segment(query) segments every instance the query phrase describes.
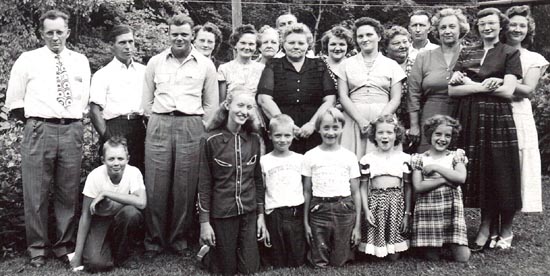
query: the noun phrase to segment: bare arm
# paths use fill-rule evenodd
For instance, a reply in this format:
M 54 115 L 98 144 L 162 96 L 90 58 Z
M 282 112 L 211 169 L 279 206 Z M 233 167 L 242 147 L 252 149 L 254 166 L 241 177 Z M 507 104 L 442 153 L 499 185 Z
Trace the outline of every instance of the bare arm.
M 529 68 L 526 74 L 521 83 L 518 83 L 514 92 L 514 96 L 518 98 L 528 98 L 531 94 L 536 88 L 539 82 L 540 78 L 542 74 L 540 66 L 535 68 Z
M 98 105 L 92 102 L 91 104 L 90 102 L 90 118 L 93 125 L 95 129 L 101 137 L 105 137 L 106 127 L 106 122 L 103 117 L 102 114 L 102 108 Z
M 277 104 L 274 101 L 272 96 L 265 94 L 259 94 L 258 97 L 258 104 L 261 106 L 264 113 L 267 116 L 268 120 L 277 115 L 282 113 L 279 108 Z
M 504 76 L 503 84 L 499 87 L 494 90 L 492 94 L 493 95 L 504 98 L 511 98 L 513 95 L 517 85 L 517 77 L 514 75 L 508 74 Z
M 139 209 L 144 209 L 146 206 L 146 200 L 145 189 L 140 189 L 131 194 L 126 194 L 108 191 L 102 191 L 92 202 L 90 206 L 90 210 L 92 214 L 96 212 L 95 211 L 96 205 L 100 202 L 105 198 L 109 199 L 122 205 L 130 205 L 134 206 Z
M 351 241 L 353 246 L 355 246 L 359 245 L 361 238 L 360 224 L 361 216 L 361 196 L 359 178 L 355 178 L 350 180 L 350 183 L 351 195 L 353 199 L 355 207 L 356 214 L 355 223 L 352 233 Z
M 394 114 L 398 107 L 401 101 L 402 91 L 402 84 L 403 83 L 399 82 L 391 86 L 390 95 L 390 100 L 385 106 L 382 111 L 382 115 L 390 114 Z
M 414 188 L 415 191 L 419 193 L 423 193 L 428 192 L 437 188 L 446 183 L 446 181 L 444 178 L 430 179 L 424 180 L 422 175 L 422 171 L 420 170 L 414 170 L 412 174 L 412 181 Z
M 92 215 L 90 211 L 90 206 L 93 200 L 94 199 L 87 196 L 84 196 L 82 207 L 82 211 L 79 223 L 75 248 L 75 255 L 71 261 L 71 265 L 73 268 L 78 267 L 82 265 L 82 256 L 85 243 L 89 232 Z
M 310 204 L 312 196 L 312 186 L 311 177 L 303 176 L 302 177 L 303 186 L 304 200 L 304 225 L 306 238 L 307 242 L 311 245 L 312 239 L 312 235 L 311 228 L 309 224 L 309 216 Z

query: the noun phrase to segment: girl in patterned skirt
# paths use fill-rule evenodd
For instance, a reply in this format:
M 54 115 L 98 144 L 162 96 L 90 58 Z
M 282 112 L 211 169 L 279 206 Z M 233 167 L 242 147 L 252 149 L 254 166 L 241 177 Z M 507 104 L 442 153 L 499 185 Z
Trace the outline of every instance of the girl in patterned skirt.
M 426 120 L 423 129 L 427 139 L 431 145 L 430 149 L 423 153 L 412 155 L 412 165 L 413 169 L 412 180 L 417 196 L 414 212 L 411 245 L 415 247 L 421 247 L 426 257 L 431 260 L 439 259 L 439 251 L 445 244 L 450 246 L 454 260 L 460 262 L 468 262 L 470 255 L 470 251 L 468 247 L 466 222 L 465 224 L 462 190 L 459 185 L 464 183 L 467 175 L 466 166 L 468 161 L 462 148 L 452 152 L 449 147 L 460 131 L 460 125 L 457 120 L 445 115 L 436 115 Z
M 404 130 L 393 115 L 382 115 L 370 123 L 367 132 L 368 139 L 376 145 L 377 150 L 367 154 L 360 160 L 361 170 L 361 183 L 360 187 L 363 210 L 365 214 L 365 219 L 362 224 L 362 240 L 359 246 L 359 251 L 379 257 L 388 257 L 392 260 L 398 259 L 399 253 L 408 250 L 408 241 L 405 235 L 408 231 L 411 212 L 411 196 L 412 192 L 410 180 L 410 156 L 400 150 L 398 146 L 402 141 Z

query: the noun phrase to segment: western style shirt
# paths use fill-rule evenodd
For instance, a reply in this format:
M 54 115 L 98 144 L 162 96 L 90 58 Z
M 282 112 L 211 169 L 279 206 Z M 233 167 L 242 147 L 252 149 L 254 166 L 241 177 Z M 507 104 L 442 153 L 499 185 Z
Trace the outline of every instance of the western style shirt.
M 198 191 L 199 209 L 199 216 L 200 222 L 208 222 L 211 218 L 226 218 L 253 212 L 264 214 L 264 190 L 260 162 L 260 140 L 259 135 L 245 132 L 233 133 L 224 127 L 209 132 L 201 141 L 201 146 Z

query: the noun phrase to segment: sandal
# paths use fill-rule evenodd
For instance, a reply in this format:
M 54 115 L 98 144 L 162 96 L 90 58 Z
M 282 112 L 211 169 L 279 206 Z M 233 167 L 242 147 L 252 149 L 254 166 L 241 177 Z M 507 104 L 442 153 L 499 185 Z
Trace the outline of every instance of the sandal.
M 494 235 L 490 237 L 488 248 L 493 249 L 495 248 L 498 242 L 499 237 L 498 235 Z
M 510 249 L 512 245 L 512 240 L 514 236 L 513 233 L 508 237 L 504 238 L 505 237 L 500 237 L 497 243 L 496 244 L 496 248 L 503 249 Z

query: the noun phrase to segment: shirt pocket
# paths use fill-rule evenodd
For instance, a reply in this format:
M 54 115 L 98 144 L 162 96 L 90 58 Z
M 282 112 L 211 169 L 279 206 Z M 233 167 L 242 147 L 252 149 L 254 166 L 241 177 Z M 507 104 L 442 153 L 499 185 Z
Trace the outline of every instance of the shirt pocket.
M 171 76 L 173 74 L 165 73 L 159 73 L 154 75 L 154 82 L 157 89 L 160 90 L 166 90 L 169 88 L 170 84 Z
M 204 82 L 205 76 L 199 72 L 183 72 L 180 78 L 179 76 L 176 81 L 176 85 L 184 85 L 188 87 L 201 87 L 203 82 Z
M 229 163 L 217 158 L 214 158 L 214 160 L 217 165 L 218 166 L 224 168 L 231 168 L 234 166 L 230 163 Z

